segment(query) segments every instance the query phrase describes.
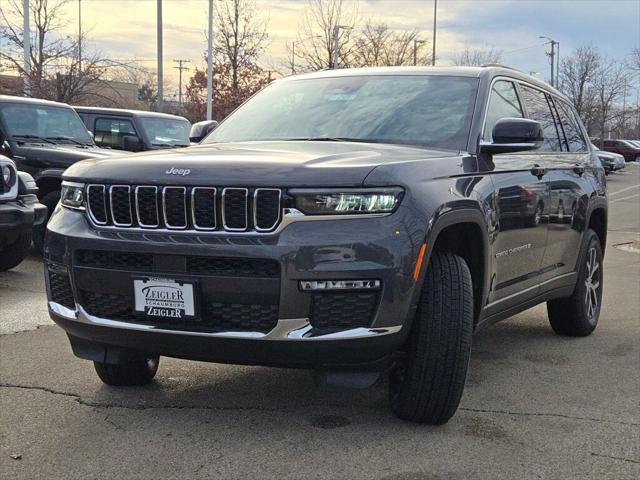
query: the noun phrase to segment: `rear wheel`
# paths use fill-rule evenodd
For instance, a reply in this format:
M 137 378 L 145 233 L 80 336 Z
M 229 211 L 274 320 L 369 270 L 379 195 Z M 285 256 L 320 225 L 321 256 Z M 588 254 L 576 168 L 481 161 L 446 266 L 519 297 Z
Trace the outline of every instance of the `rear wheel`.
M 558 334 L 568 336 L 587 336 L 595 330 L 598 322 L 601 306 L 603 286 L 602 275 L 602 251 L 599 238 L 593 230 L 588 230 L 585 234 L 585 247 L 580 261 L 577 282 L 572 296 L 547 302 L 548 317 L 553 330 Z
M 44 204 L 47 208 L 47 215 L 45 221 L 33 228 L 33 244 L 42 254 L 44 250 L 44 239 L 48 220 L 52 214 L 60 199 L 60 191 L 54 191 L 46 194 L 40 199 L 40 203 Z
M 30 230 L 20 234 L 14 242 L 1 248 L 0 251 L 0 271 L 5 271 L 13 268 L 20 264 L 27 255 L 31 246 L 32 235 Z
M 405 361 L 392 368 L 390 380 L 390 399 L 393 410 L 401 419 L 432 424 L 443 424 L 452 417 L 458 406 L 463 392 L 470 355 L 473 324 L 473 294 L 471 277 L 467 264 L 461 257 L 448 253 L 434 253 L 430 261 L 418 308 L 408 343 Z
M 150 383 L 155 376 L 159 365 L 159 357 L 155 357 L 135 359 L 123 364 L 110 364 L 99 362 L 94 362 L 95 369 L 99 377 L 105 384 L 113 386 L 125 386 L 144 385 Z

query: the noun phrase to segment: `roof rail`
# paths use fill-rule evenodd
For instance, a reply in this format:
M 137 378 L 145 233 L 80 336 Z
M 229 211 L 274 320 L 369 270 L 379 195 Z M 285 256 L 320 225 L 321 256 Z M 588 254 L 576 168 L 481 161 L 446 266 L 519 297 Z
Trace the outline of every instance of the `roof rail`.
M 512 67 L 497 63 L 488 63 L 486 64 L 482 64 L 481 67 L 498 67 L 516 71 L 521 71 L 517 69 Z

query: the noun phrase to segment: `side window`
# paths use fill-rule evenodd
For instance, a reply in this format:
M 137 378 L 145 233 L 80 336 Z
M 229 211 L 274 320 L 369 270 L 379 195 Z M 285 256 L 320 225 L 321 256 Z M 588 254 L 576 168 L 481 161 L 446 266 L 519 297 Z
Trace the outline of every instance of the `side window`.
M 544 142 L 538 151 L 547 152 L 551 151 L 558 152 L 562 150 L 560 139 L 561 132 L 555 122 L 550 105 L 544 92 L 521 85 L 522 96 L 530 118 L 539 122 L 542 126 L 544 138 Z
M 571 107 L 561 100 L 555 99 L 554 102 L 557 108 L 558 113 L 561 122 L 568 147 L 569 152 L 585 152 L 587 149 L 587 145 L 580 128 L 576 117 Z
M 136 132 L 132 123 L 130 120 L 120 119 L 97 118 L 95 125 L 94 139 L 96 144 L 103 147 L 109 147 L 115 149 L 123 149 L 123 136 L 137 136 Z
M 508 81 L 497 81 L 492 88 L 488 107 L 483 138 L 486 140 L 492 140 L 492 134 L 493 128 L 499 119 L 509 117 L 522 118 L 524 115 L 513 83 Z

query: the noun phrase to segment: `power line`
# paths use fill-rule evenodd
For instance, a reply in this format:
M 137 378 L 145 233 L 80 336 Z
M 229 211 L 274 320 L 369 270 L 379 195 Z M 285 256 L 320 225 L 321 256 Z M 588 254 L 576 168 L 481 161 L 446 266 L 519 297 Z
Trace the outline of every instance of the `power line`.
M 183 70 L 189 70 L 189 68 L 185 66 L 182 66 L 186 63 L 189 63 L 190 61 L 186 59 L 177 59 L 173 61 L 179 65 L 175 67 L 172 67 L 179 70 L 179 91 L 178 89 L 179 95 L 179 103 L 181 109 L 182 107 L 182 74 Z

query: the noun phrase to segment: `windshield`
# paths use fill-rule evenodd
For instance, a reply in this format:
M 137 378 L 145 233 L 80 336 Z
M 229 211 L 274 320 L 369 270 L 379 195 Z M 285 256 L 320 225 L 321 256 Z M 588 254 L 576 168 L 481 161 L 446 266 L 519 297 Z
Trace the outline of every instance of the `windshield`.
M 140 120 L 150 143 L 155 146 L 185 146 L 189 145 L 189 137 L 190 125 L 188 121 L 180 119 L 174 119 L 147 117 L 141 117 Z
M 270 140 L 343 140 L 425 146 L 461 150 L 466 150 L 477 87 L 477 78 L 447 76 L 379 75 L 305 79 L 277 82 L 267 87 L 238 109 L 205 139 L 203 143 L 232 142 Z
M 69 108 L 30 104 L 5 104 L 0 106 L 0 117 L 10 137 L 37 138 L 57 143 L 81 143 L 87 145 L 92 145 L 93 141 L 89 135 L 86 127 L 75 111 Z

